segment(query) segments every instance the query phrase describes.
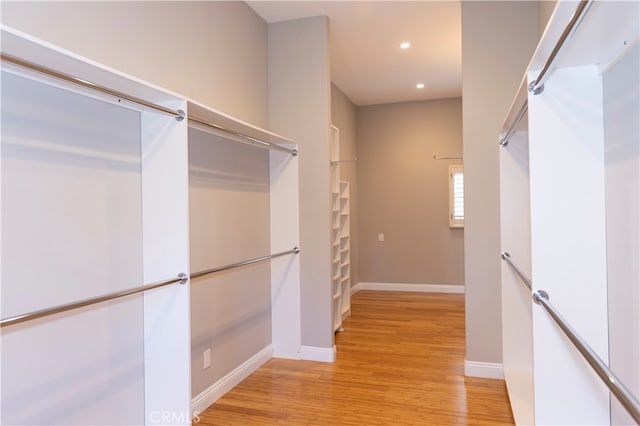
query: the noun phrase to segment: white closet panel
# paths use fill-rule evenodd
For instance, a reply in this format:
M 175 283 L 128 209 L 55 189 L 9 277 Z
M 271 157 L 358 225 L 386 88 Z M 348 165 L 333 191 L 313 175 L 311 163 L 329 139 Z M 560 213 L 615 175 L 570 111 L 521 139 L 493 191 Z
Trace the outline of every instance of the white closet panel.
M 271 263 L 271 299 L 272 321 L 272 336 L 273 352 L 275 357 L 299 359 L 300 355 L 301 341 L 300 256 L 274 258 Z M 289 154 L 271 151 L 270 156 L 270 195 L 271 249 L 272 253 L 290 250 L 293 245 L 299 247 L 300 241 L 299 186 L 299 161 L 297 156 L 293 157 Z
M 543 94 L 529 97 L 531 181 L 532 275 L 534 291 L 542 289 L 549 293 L 551 302 L 606 363 L 608 358 L 604 189 L 604 165 L 602 99 L 601 79 L 595 66 L 557 69 L 546 83 Z M 588 364 L 543 309 L 537 305 L 533 310 L 536 419 L 537 424 L 561 423 L 605 424 L 609 421 L 608 391 Z
M 502 269 L 503 367 L 506 385 L 509 391 L 511 407 L 517 424 L 534 424 L 534 415 L 533 340 L 531 291 L 508 263 L 502 262 Z M 518 129 L 509 140 L 508 145 L 501 149 L 500 167 L 501 223 L 501 244 L 503 249 L 527 277 L 531 277 L 531 268 L 529 162 L 529 144 L 525 118 L 520 123 Z

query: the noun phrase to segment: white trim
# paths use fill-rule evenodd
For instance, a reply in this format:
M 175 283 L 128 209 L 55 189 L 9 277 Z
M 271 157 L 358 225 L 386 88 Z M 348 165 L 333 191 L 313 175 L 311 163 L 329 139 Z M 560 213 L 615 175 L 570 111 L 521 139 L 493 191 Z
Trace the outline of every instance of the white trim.
M 352 288 L 352 294 L 360 290 L 396 291 L 415 292 L 440 293 L 449 293 L 464 294 L 464 285 L 442 284 L 423 284 L 401 283 L 362 282 L 360 282 Z
M 503 367 L 501 363 L 493 363 L 473 361 L 469 361 L 465 359 L 464 364 L 464 376 L 475 377 L 497 379 L 504 379 Z
M 335 362 L 336 358 L 336 345 L 331 348 L 318 347 L 306 346 L 302 346 L 300 350 L 300 358 L 303 360 L 317 361 L 326 362 Z
M 191 400 L 191 408 L 192 418 L 197 416 L 241 382 L 265 363 L 272 358 L 273 352 L 272 345 L 268 345 L 249 359 L 213 384 Z

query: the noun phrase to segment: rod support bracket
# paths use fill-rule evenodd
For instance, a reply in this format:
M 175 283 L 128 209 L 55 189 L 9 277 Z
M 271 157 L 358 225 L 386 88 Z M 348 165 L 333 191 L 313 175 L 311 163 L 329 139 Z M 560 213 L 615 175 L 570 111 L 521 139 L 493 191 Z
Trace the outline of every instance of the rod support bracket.
M 294 247 L 293 250 L 295 254 L 299 254 L 300 252 L 300 248 L 298 247 Z
M 506 258 L 510 258 L 510 256 L 508 252 L 502 252 L 501 254 L 501 258 L 502 260 L 506 260 Z
M 543 92 L 544 90 L 544 84 L 542 84 L 538 86 L 534 80 L 533 82 L 532 82 L 528 85 L 528 89 L 529 93 L 534 94 L 532 95 L 537 95 Z
M 299 153 L 297 149 L 293 149 L 291 152 L 291 155 L 295 157 L 298 156 Z
M 180 285 L 183 285 L 187 283 L 189 278 L 185 273 L 179 273 L 177 277 L 181 279 L 179 282 Z
M 537 291 L 533 293 L 532 297 L 535 303 L 537 304 L 541 304 L 541 299 L 549 300 L 549 295 L 546 291 L 542 290 L 537 290 Z
M 508 144 L 508 140 L 506 140 L 502 138 L 499 141 L 499 146 L 503 148 L 507 146 Z
M 186 116 L 186 112 L 180 109 L 176 111 L 180 114 L 174 118 L 179 122 L 184 120 Z

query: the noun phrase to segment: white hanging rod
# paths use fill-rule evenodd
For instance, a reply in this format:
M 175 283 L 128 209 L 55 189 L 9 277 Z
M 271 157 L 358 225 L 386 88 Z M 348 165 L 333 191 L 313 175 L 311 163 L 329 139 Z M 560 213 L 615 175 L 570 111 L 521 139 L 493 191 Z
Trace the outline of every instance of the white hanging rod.
M 574 34 L 584 19 L 587 12 L 593 3 L 593 0 L 581 0 L 572 17 L 568 23 L 548 58 L 543 68 L 535 80 L 530 83 L 528 87 L 529 92 L 535 95 L 542 93 L 544 89 L 544 83 L 548 77 L 548 73 L 556 63 L 560 53 Z
M 433 155 L 433 159 L 436 160 L 463 160 L 463 157 L 461 156 L 439 156 Z
M 271 150 L 275 150 L 288 153 L 294 156 L 298 156 L 298 150 L 288 148 L 262 140 L 233 130 L 231 130 L 217 124 L 188 115 L 188 120 L 232 135 L 239 137 L 248 141 L 251 145 Z
M 521 279 L 527 288 L 531 291 L 532 289 L 532 283 L 530 278 L 526 276 L 522 270 L 511 260 L 510 255 L 508 252 L 502 252 L 501 257 L 501 258 L 505 261 L 513 268 L 516 273 Z
M 206 275 L 215 273 L 248 265 L 268 260 L 282 256 L 290 254 L 297 254 L 301 251 L 298 247 L 294 247 L 293 249 L 286 251 L 257 258 L 235 263 L 221 266 L 193 273 L 190 276 L 191 279 L 200 277 Z
M 511 137 L 514 133 L 516 128 L 527 112 L 528 110 L 528 102 L 525 100 L 518 113 L 514 121 L 504 136 L 500 138 L 499 143 L 500 147 L 506 147 Z
M 165 286 L 176 283 L 187 284 L 188 277 L 184 273 L 180 273 L 177 277 L 163 281 L 138 287 L 133 289 L 116 292 L 101 296 L 67 304 L 15 316 L 0 320 L 0 327 L 8 326 L 43 317 L 83 307 L 119 298 L 126 296 L 143 292 Z
M 2 53 L 0 57 L 2 61 L 16 65 L 20 67 L 29 69 L 48 76 L 88 89 L 131 102 L 157 111 L 175 117 L 177 121 L 182 121 L 186 115 L 183 110 L 175 110 L 156 104 L 144 100 L 97 84 L 63 73 L 26 61 Z
M 538 290 L 533 295 L 534 302 L 542 306 L 570 340 L 616 398 L 636 422 L 640 425 L 640 404 L 638 401 L 624 384 L 608 367 L 593 350 L 564 319 L 550 302 L 548 293 L 543 290 Z

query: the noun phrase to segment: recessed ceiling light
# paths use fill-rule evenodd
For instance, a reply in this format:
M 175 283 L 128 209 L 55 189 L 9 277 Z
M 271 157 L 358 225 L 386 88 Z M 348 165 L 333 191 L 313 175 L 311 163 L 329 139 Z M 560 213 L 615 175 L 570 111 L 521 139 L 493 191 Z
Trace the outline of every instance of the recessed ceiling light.
M 417 85 L 416 83 L 416 88 L 421 89 L 423 89 L 425 85 L 422 83 L 418 83 Z
M 410 43 L 408 42 L 403 42 L 400 44 L 400 48 L 403 49 L 408 49 L 410 47 Z

